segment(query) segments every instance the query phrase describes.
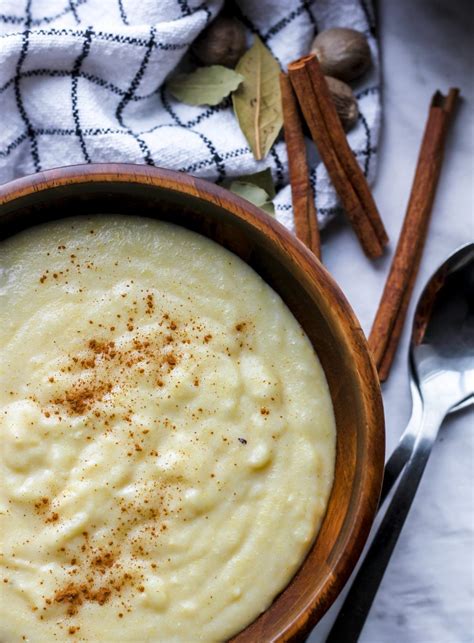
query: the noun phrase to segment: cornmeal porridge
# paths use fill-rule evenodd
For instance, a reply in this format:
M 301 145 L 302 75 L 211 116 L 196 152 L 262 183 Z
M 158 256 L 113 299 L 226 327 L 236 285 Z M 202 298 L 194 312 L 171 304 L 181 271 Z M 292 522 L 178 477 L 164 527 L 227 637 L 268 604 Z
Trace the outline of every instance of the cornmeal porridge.
M 325 375 L 307 337 L 279 296 L 244 262 L 214 242 L 178 226 L 139 217 L 97 216 L 68 219 L 32 228 L 0 243 L 0 292 L 1 554 L 0 641 L 103 641 L 222 641 L 238 632 L 264 611 L 294 575 L 315 537 L 324 514 L 332 484 L 335 455 L 335 422 Z

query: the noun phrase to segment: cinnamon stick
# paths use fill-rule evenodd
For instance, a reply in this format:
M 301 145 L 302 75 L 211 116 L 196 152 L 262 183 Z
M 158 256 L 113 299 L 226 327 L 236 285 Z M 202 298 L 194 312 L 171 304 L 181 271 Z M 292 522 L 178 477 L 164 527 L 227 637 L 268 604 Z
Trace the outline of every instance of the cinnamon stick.
M 447 97 L 437 91 L 432 98 L 407 209 L 399 239 L 379 306 L 368 341 L 381 381 L 387 380 L 400 338 L 411 296 L 415 283 L 427 234 L 432 208 L 442 164 L 447 132 L 459 93 L 459 89 L 451 88 Z
M 325 80 L 316 57 L 313 53 L 288 65 L 288 73 L 304 117 L 323 161 L 348 217 L 365 253 L 372 258 L 381 256 L 388 241 L 385 229 L 365 177 L 348 143 L 347 138 L 337 113 Z
M 297 237 L 321 260 L 320 238 L 313 192 L 310 180 L 303 131 L 298 106 L 291 83 L 287 75 L 282 72 L 280 79 L 285 140 L 287 149 L 290 181 L 295 229 Z

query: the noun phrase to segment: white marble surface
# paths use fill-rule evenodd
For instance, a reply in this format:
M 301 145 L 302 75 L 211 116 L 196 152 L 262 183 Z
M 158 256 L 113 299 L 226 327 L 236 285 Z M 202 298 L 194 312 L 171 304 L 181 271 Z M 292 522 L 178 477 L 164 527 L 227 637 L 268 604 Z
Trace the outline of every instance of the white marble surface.
M 449 137 L 442 175 L 433 212 L 429 236 L 404 336 L 389 380 L 383 389 L 385 408 L 388 452 L 392 450 L 409 417 L 411 406 L 407 373 L 408 340 L 414 303 L 424 284 L 435 269 L 455 248 L 474 238 L 473 186 L 474 92 L 472 70 L 472 0 L 381 0 L 379 10 L 384 77 L 384 124 L 380 150 L 380 164 L 375 186 L 375 195 L 392 241 L 392 251 L 399 232 L 413 176 L 419 144 L 431 94 L 438 88 L 444 91 L 455 85 L 461 87 L 464 98 Z M 462 643 L 474 640 L 474 475 L 474 415 L 471 410 L 446 420 L 436 444 L 413 506 L 360 640 L 365 643 Z M 342 221 L 332 225 L 323 238 L 324 261 L 347 295 L 365 330 L 369 330 L 377 306 L 392 253 L 376 264 L 369 263 L 361 253 L 349 228 Z M 308 639 L 312 643 L 323 642 L 339 606 L 339 600 Z

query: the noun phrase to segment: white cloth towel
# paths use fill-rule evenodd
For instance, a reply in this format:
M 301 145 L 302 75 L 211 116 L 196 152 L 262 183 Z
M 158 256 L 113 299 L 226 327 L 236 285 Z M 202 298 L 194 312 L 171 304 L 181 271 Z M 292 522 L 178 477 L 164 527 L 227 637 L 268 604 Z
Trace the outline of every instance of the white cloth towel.
M 191 107 L 174 100 L 167 91 L 164 82 L 186 53 L 193 40 L 217 14 L 223 4 L 221 0 L 0 0 L 0 182 L 52 167 L 89 162 L 125 162 L 146 163 L 186 172 L 215 181 L 271 168 L 278 193 L 275 200 L 277 218 L 292 230 L 291 196 L 288 184 L 286 148 L 281 138 L 264 161 L 255 161 L 234 117 L 229 99 L 215 107 Z M 374 177 L 380 117 L 379 67 L 371 0 L 236 0 L 236 13 L 247 28 L 250 42 L 253 34 L 258 34 L 284 68 L 291 61 L 307 53 L 315 33 L 332 26 L 349 26 L 364 32 L 369 39 L 374 61 L 372 70 L 355 89 L 360 108 L 359 123 L 349 135 L 350 144 L 370 181 Z M 311 173 L 321 225 L 337 211 L 337 200 L 324 168 L 314 154 Z

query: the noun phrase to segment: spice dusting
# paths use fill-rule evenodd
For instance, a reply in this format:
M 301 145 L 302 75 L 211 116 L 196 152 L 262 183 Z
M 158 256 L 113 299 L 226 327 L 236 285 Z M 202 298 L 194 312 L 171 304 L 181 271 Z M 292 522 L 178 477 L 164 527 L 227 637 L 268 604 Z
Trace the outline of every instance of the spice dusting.
M 177 425 L 161 413 L 150 424 L 144 425 L 137 418 L 138 386 L 144 385 L 158 391 L 169 386 L 174 370 L 184 362 L 191 373 L 200 364 L 188 347 L 193 344 L 207 346 L 215 336 L 198 318 L 177 319 L 175 314 L 162 309 L 158 304 L 154 293 L 145 290 L 139 298 L 121 304 L 113 325 L 94 319 L 87 320 L 92 330 L 80 334 L 77 350 L 66 354 L 59 368 L 46 377 L 51 395 L 41 399 L 33 394 L 29 398 L 41 407 L 43 417 L 67 423 L 82 420 L 85 431 L 89 431 L 91 441 L 98 435 L 110 435 L 111 441 L 119 426 L 129 426 L 126 440 L 119 431 L 115 445 L 122 446 L 125 458 L 143 457 L 160 458 L 159 452 L 154 446 L 160 431 L 177 431 Z M 51 594 L 44 596 L 43 612 L 47 613 L 55 605 L 64 607 L 64 615 L 71 618 L 76 616 L 85 604 L 92 603 L 101 606 L 113 599 L 118 601 L 123 610 L 117 613 L 118 619 L 133 608 L 133 595 L 145 593 L 144 581 L 150 570 L 157 570 L 157 564 L 153 562 L 160 540 L 167 531 L 166 519 L 181 514 L 182 484 L 181 476 L 177 475 L 171 480 L 138 480 L 137 495 L 129 501 L 118 497 L 116 507 L 108 510 L 117 513 L 116 521 L 109 532 L 107 548 L 102 545 L 93 533 L 83 532 L 80 543 L 58 549 L 68 581 Z M 46 524 L 59 528 L 65 519 L 57 509 L 61 503 L 54 499 L 43 497 L 34 503 L 34 508 Z M 201 378 L 196 374 L 192 379 L 193 389 L 201 386 Z M 192 416 L 194 421 L 205 411 L 200 406 Z M 130 553 L 121 550 L 126 539 L 131 545 Z M 144 315 L 151 320 L 151 329 L 142 321 Z M 73 264 L 79 269 L 82 265 L 75 255 Z M 72 624 L 68 631 L 71 635 L 79 630 Z M 191 442 L 200 442 L 197 435 Z

